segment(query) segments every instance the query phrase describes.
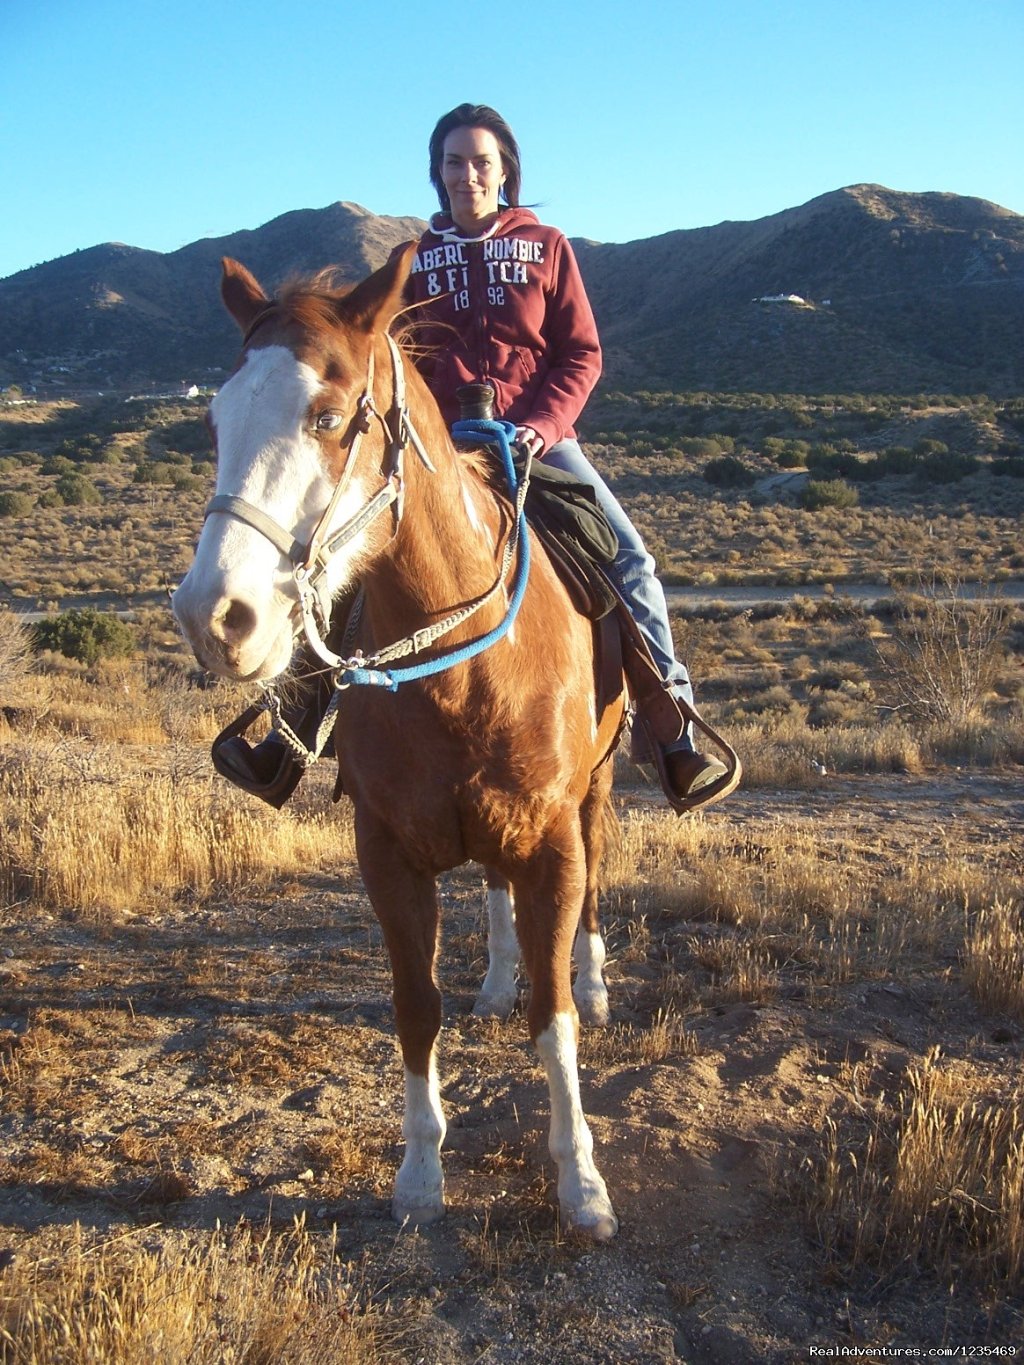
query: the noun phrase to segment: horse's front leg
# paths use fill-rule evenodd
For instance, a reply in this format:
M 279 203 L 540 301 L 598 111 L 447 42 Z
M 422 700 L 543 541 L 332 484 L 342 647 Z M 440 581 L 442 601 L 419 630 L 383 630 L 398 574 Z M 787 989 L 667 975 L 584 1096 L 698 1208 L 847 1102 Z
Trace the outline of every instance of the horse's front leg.
M 439 919 L 434 878 L 413 868 L 383 824 L 356 813 L 356 840 L 360 869 L 375 912 L 382 927 L 391 962 L 396 1024 L 404 1060 L 405 1104 L 403 1128 L 406 1152 L 395 1182 L 391 1213 L 398 1222 L 425 1225 L 440 1219 L 445 1212 L 444 1187 L 440 1150 L 446 1132 L 437 1074 L 435 1046 L 441 1023 L 442 1001 L 434 975 Z
M 494 868 L 486 867 L 488 928 L 488 969 L 472 1011 L 476 1016 L 506 1019 L 511 1015 L 517 1000 L 517 971 L 519 959 L 519 947 L 515 926 L 515 916 L 511 888 L 507 879 Z
M 571 993 L 571 951 L 586 882 L 585 855 L 577 811 L 566 812 L 559 828 L 548 830 L 539 850 L 513 877 L 516 895 L 516 922 L 532 987 L 527 1022 L 547 1075 L 551 1107 L 549 1149 L 558 1169 L 559 1210 L 566 1226 L 596 1240 L 607 1240 L 616 1234 L 618 1224 L 606 1187 L 593 1159 L 593 1139 L 582 1110 L 577 1063 L 578 1017 Z

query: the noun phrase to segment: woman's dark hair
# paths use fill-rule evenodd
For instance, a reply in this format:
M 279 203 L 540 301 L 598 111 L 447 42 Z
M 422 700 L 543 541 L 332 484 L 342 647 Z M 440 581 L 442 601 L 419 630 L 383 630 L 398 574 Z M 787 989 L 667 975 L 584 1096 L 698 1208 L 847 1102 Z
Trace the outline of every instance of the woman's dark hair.
M 435 126 L 429 142 L 430 180 L 437 193 L 442 209 L 451 212 L 450 200 L 442 179 L 441 170 L 445 139 L 453 130 L 463 127 L 487 129 L 494 135 L 500 150 L 506 180 L 500 194 L 509 207 L 518 207 L 521 181 L 520 150 L 511 129 L 504 119 L 490 106 L 463 103 L 443 116 Z

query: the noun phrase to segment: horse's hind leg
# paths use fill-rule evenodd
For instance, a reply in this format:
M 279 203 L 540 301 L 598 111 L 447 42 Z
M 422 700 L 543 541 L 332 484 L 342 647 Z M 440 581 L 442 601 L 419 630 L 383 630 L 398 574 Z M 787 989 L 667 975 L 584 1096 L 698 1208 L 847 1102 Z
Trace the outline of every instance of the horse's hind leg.
M 441 996 L 434 977 L 439 917 L 434 879 L 412 867 L 386 830 L 370 818 L 361 818 L 357 809 L 356 833 L 359 862 L 366 888 L 383 931 L 392 966 L 396 1024 L 403 1055 L 405 1080 L 405 1108 L 403 1126 L 406 1153 L 395 1182 L 391 1213 L 399 1223 L 428 1224 L 442 1217 L 445 1211 L 443 1176 L 440 1153 L 446 1130 L 441 1104 L 434 1047 L 441 1023 Z
M 571 946 L 585 883 L 585 856 L 576 809 L 566 812 L 561 828 L 549 829 L 539 850 L 513 877 L 516 893 L 516 921 L 531 985 L 528 1019 L 530 1032 L 547 1073 L 551 1107 L 549 1149 L 558 1169 L 558 1195 L 563 1224 L 597 1240 L 606 1240 L 616 1233 L 618 1224 L 603 1180 L 593 1159 L 593 1139 L 582 1110 L 577 1063 L 578 1017 L 571 994 L 570 971 Z
M 488 969 L 472 1011 L 476 1016 L 507 1019 L 513 1011 L 517 998 L 516 976 L 519 959 L 519 946 L 515 929 L 515 917 L 510 882 L 494 869 L 486 867 L 488 924 Z
M 606 955 L 605 945 L 600 931 L 599 912 L 600 869 L 605 843 L 606 823 L 609 817 L 609 804 L 612 779 L 612 765 L 609 759 L 594 775 L 589 791 L 581 809 L 582 830 L 586 855 L 586 887 L 580 923 L 574 949 L 576 976 L 573 995 L 581 1020 L 590 1026 L 605 1026 L 609 1019 L 609 1000 L 603 972 Z

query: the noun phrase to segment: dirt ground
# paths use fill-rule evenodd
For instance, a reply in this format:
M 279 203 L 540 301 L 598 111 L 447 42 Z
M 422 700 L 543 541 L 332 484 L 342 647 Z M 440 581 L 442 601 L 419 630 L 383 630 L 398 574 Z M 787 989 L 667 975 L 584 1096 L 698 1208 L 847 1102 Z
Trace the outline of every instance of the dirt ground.
M 558 1233 L 546 1139 L 548 1097 L 519 1012 L 505 1025 L 469 1014 L 483 968 L 482 890 L 476 869 L 463 869 L 443 881 L 445 1024 L 440 1058 L 446 1116 L 447 1219 L 428 1230 L 400 1231 L 389 1218 L 389 1186 L 401 1152 L 400 1069 L 393 1039 L 389 973 L 381 939 L 357 879 L 312 878 L 214 906 L 188 901 L 111 926 L 8 906 L 0 956 L 0 1037 L 15 1049 L 0 1097 L 0 1258 L 56 1255 L 75 1222 L 100 1240 L 125 1234 L 157 1246 L 243 1220 L 288 1226 L 297 1215 L 326 1239 L 337 1228 L 338 1255 L 364 1264 L 374 1295 L 405 1321 L 404 1359 L 426 1362 L 690 1362 L 701 1365 L 808 1360 L 810 1347 L 907 1348 L 1024 1344 L 1024 1297 L 992 1299 L 978 1289 L 906 1263 L 890 1270 L 847 1269 L 821 1245 L 797 1191 L 828 1117 L 849 1113 L 858 1061 L 895 1079 L 936 1045 L 991 1082 L 995 1094 L 1020 1070 L 1024 1029 L 980 1011 L 953 969 L 815 989 L 797 964 L 784 965 L 770 999 L 687 1007 L 690 1042 L 652 1061 L 629 1043 L 653 1022 L 666 939 L 655 934 L 640 952 L 621 923 L 610 934 L 611 1030 L 582 1036 L 582 1094 L 622 1230 L 610 1245 L 583 1245 Z M 885 849 L 895 871 L 910 851 L 940 850 L 951 825 L 977 850 L 1011 847 L 1024 825 L 1020 772 L 835 778 L 814 791 L 739 793 L 706 818 L 732 824 L 742 840 L 779 821 Z M 701 925 L 675 922 L 663 934 L 699 937 Z M 633 791 L 626 804 L 655 807 L 653 795 Z

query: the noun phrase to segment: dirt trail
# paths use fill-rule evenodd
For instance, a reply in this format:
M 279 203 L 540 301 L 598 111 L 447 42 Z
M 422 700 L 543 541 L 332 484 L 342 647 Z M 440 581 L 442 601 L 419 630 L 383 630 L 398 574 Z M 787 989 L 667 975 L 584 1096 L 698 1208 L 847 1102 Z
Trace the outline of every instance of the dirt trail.
M 101 1235 L 127 1231 L 158 1245 L 243 1218 L 338 1230 L 339 1254 L 373 1264 L 410 1327 L 408 1359 L 429 1362 L 691 1362 L 695 1365 L 806 1361 L 808 1346 L 1004 1344 L 1023 1341 L 1021 1298 L 990 1305 L 966 1284 L 955 1290 L 915 1267 L 846 1273 L 826 1258 L 793 1194 L 804 1160 L 817 1150 L 826 1118 L 849 1111 L 851 1066 L 862 1061 L 895 1080 L 934 1045 L 1000 1083 L 1021 1065 L 1022 1030 L 979 1012 L 955 973 L 854 982 L 817 992 L 795 965 L 766 1003 L 727 1002 L 689 1011 L 688 1026 L 698 1045 L 648 1060 L 629 1041 L 651 1025 L 664 940 L 632 954 L 614 939 L 609 978 L 616 1028 L 581 1039 L 582 1088 L 604 1171 L 622 1223 L 618 1239 L 599 1249 L 559 1237 L 551 1205 L 546 1091 L 519 1013 L 506 1025 L 469 1016 L 481 966 L 480 885 L 472 870 L 445 878 L 443 1093 L 450 1124 L 446 1160 L 450 1214 L 429 1231 L 399 1233 L 388 1216 L 388 1189 L 400 1148 L 400 1080 L 391 1022 L 389 975 L 379 935 L 357 883 L 314 879 L 228 906 L 188 905 L 111 930 L 17 909 L 10 911 L 0 968 L 0 1039 L 35 1031 L 47 1065 L 25 1059 L 0 1104 L 0 1246 L 31 1258 L 59 1245 L 74 1221 Z M 941 857 L 951 821 L 979 848 L 1006 849 L 1024 824 L 1020 774 L 835 778 L 812 792 L 741 792 L 715 816 L 755 843 L 776 823 L 840 832 L 850 846 L 882 848 L 895 869 L 907 854 Z M 707 926 L 682 921 L 664 932 L 697 938 Z

